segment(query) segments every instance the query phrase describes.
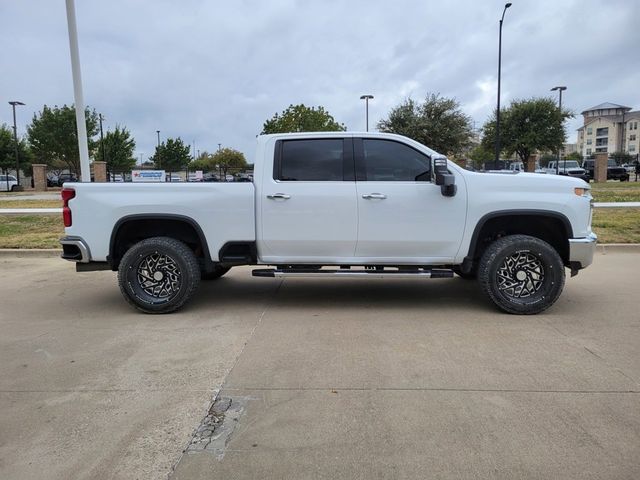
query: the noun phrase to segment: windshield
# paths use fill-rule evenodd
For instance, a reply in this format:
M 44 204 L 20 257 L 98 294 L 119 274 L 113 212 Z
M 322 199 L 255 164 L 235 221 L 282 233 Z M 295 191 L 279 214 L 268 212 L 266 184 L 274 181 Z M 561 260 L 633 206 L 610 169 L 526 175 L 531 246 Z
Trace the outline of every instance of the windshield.
M 560 164 L 563 168 L 579 168 L 579 165 L 577 161 L 561 161 Z
M 615 160 L 611 159 L 609 159 L 608 162 L 608 166 L 611 167 L 616 167 L 618 166 Z

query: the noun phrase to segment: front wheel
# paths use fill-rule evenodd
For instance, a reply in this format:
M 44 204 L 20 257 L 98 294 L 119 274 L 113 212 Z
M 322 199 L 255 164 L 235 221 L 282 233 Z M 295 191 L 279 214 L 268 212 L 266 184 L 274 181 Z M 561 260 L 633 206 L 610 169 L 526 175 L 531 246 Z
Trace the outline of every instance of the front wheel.
M 193 252 L 184 243 L 170 237 L 154 237 L 143 240 L 136 244 L 127 251 L 120 262 L 118 273 L 118 280 L 121 292 L 127 301 L 137 309 L 147 313 L 155 314 L 172 312 L 180 308 L 188 301 L 198 288 L 200 280 L 200 270 L 198 262 Z
M 534 237 L 523 235 L 510 235 L 494 241 L 483 254 L 479 267 L 478 277 L 483 290 L 496 305 L 505 312 L 516 314 L 536 314 L 545 310 L 555 303 L 563 289 L 565 277 L 563 262 L 556 250 L 546 242 Z

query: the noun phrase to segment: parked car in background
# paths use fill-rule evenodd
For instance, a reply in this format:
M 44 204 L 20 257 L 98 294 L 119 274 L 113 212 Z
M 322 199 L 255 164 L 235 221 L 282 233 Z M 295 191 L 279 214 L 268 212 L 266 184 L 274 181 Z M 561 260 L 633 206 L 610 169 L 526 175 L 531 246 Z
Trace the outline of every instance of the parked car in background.
M 617 165 L 616 161 L 613 159 L 608 159 L 607 172 L 607 180 L 612 180 L 629 181 L 629 174 L 625 168 Z M 588 159 L 583 162 L 582 168 L 585 169 L 587 176 L 589 180 L 594 180 L 595 159 Z
M 16 177 L 12 175 L 8 175 L 2 174 L 0 177 L 0 191 L 14 191 L 18 183 Z
M 509 169 L 510 171 L 521 172 L 526 172 L 526 169 L 523 162 L 514 162 L 509 165 Z M 533 173 L 547 174 L 546 170 L 541 168 L 538 162 L 536 162 L 535 167 L 535 172 Z
M 546 174 L 556 174 L 574 177 L 575 178 L 579 178 L 588 181 L 587 173 L 585 169 L 581 168 L 577 160 L 561 160 L 560 162 L 554 161 L 550 161 L 546 169 Z
M 51 181 L 51 185 L 50 186 L 48 180 L 48 186 L 62 187 L 65 182 L 79 182 L 78 178 L 75 174 L 71 173 L 62 173 L 56 176 L 55 175 L 50 177 Z

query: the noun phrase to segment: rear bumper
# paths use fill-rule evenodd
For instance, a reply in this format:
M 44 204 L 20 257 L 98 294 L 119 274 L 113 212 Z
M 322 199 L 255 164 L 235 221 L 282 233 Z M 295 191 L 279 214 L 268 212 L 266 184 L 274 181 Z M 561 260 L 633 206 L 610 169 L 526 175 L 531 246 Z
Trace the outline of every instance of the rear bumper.
M 590 233 L 586 238 L 569 239 L 569 248 L 570 246 L 569 260 L 573 268 L 574 264 L 579 269 L 583 269 L 590 265 L 593 261 L 593 257 L 596 249 L 597 237 L 595 233 Z
M 88 246 L 84 240 L 80 237 L 67 236 L 60 239 L 63 251 L 61 258 L 71 261 L 82 263 L 89 263 L 91 259 L 90 251 Z

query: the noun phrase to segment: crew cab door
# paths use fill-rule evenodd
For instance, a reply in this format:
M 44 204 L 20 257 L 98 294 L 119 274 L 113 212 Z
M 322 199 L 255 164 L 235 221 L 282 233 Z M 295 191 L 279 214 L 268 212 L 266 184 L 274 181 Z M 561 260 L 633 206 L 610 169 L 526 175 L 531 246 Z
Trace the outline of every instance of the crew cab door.
M 354 138 L 354 145 L 356 165 L 357 193 L 359 215 L 356 257 L 374 258 L 387 262 L 399 261 L 403 263 L 446 262 L 453 260 L 459 249 L 465 228 L 467 199 L 466 189 L 461 175 L 456 175 L 457 191 L 456 195 L 448 197 L 442 195 L 441 187 L 432 182 L 431 157 L 406 144 L 393 140 L 368 138 Z
M 333 263 L 345 258 L 353 257 L 356 243 L 358 219 L 353 157 L 352 139 L 332 136 L 325 138 L 278 139 L 275 144 L 273 170 L 265 169 L 260 190 L 261 220 L 261 261 L 274 263 L 295 262 L 301 263 L 326 262 Z

